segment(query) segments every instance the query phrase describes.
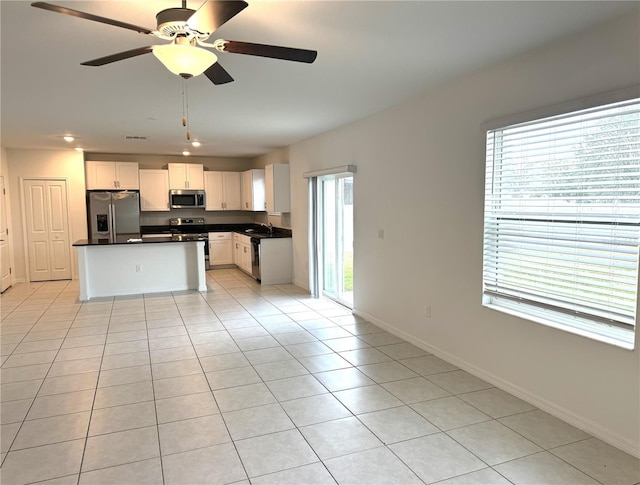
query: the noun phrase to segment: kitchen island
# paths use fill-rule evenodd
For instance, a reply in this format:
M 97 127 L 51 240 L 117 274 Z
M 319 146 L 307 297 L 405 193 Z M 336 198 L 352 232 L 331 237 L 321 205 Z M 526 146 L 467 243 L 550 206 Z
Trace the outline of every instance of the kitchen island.
M 204 241 L 180 241 L 169 238 L 142 239 L 138 236 L 119 236 L 114 243 L 104 239 L 79 240 L 72 245 L 77 249 L 80 292 L 80 301 L 86 301 L 93 298 L 187 290 L 207 291 L 204 252 Z

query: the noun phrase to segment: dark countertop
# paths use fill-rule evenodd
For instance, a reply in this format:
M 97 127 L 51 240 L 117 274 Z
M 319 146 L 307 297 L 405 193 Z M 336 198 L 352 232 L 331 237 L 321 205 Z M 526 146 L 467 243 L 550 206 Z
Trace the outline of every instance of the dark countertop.
M 184 242 L 178 240 L 172 239 L 170 226 L 166 225 L 156 225 L 152 226 L 141 226 L 140 230 L 140 234 L 129 234 L 117 236 L 116 241 L 111 243 L 108 239 L 82 239 L 73 243 L 73 246 L 95 246 L 112 245 L 137 244 Z M 262 239 L 269 238 L 288 238 L 292 237 L 292 231 L 288 229 L 274 227 L 273 234 L 269 234 L 266 227 L 259 224 L 209 224 L 205 225 L 205 232 L 236 232 L 250 237 Z M 166 234 L 166 237 L 157 237 L 142 239 L 143 234 Z M 136 239 L 136 241 L 128 241 L 131 239 Z
M 259 224 L 247 223 L 240 223 L 236 224 L 206 224 L 204 227 L 204 232 L 235 232 L 258 238 L 288 238 L 292 237 L 292 231 L 289 229 L 274 227 L 273 234 L 268 234 L 267 228 Z M 171 227 L 168 225 L 150 225 L 140 227 L 141 234 L 171 234 Z
M 117 237 L 115 242 L 111 242 L 107 239 L 82 239 L 73 243 L 73 246 L 97 246 L 120 245 L 144 244 L 155 243 L 165 243 L 188 242 L 198 242 L 196 241 L 183 241 L 175 240 L 169 235 L 166 237 L 157 237 L 145 239 L 142 239 L 140 234 L 129 234 L 127 235 L 121 235 Z M 131 241 L 130 239 L 135 239 Z

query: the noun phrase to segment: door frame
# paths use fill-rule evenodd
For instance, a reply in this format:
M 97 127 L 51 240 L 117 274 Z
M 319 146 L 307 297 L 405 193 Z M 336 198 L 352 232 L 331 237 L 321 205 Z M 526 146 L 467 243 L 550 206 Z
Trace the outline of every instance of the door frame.
M 75 252 L 73 249 L 71 236 L 72 232 L 71 220 L 69 212 L 70 208 L 69 191 L 70 193 L 70 182 L 68 177 L 19 177 L 20 198 L 21 208 L 21 218 L 23 241 L 24 260 L 25 282 L 30 283 L 31 281 L 29 267 L 29 256 L 27 224 L 25 206 L 25 181 L 31 180 L 38 181 L 65 181 L 66 212 L 65 216 L 67 221 L 67 226 L 69 233 L 70 269 L 70 279 L 73 280 L 76 270 L 76 263 Z
M 320 209 L 318 206 L 319 179 L 323 176 L 328 175 L 336 175 L 353 176 L 355 185 L 355 175 L 358 168 L 354 165 L 345 165 L 336 167 L 312 171 L 303 173 L 303 178 L 308 179 L 308 197 L 309 207 L 308 218 L 309 222 L 308 227 L 308 255 L 309 287 L 312 298 L 319 298 L 323 296 L 322 285 L 322 268 L 320 262 L 321 254 L 320 256 L 321 243 L 320 239 L 321 231 L 319 230 L 320 220 Z M 354 300 L 349 308 L 352 310 L 356 307 L 355 292 L 354 293 Z
M 4 174 L 0 174 L 0 178 L 2 179 L 2 188 L 4 192 L 0 194 L 3 198 L 3 206 L 5 213 L 5 220 L 6 228 L 8 231 L 8 236 L 5 240 L 9 257 L 10 273 L 10 283 L 5 291 L 12 287 L 16 283 L 14 270 L 12 271 L 15 266 L 13 251 L 13 230 L 11 222 L 11 207 L 9 194 L 7 194 L 7 178 Z
M 318 201 L 317 225 L 318 249 L 318 273 L 320 277 L 320 286 L 319 291 L 321 295 L 351 309 L 354 307 L 354 302 L 342 298 L 344 281 L 344 245 L 339 242 L 344 240 L 344 214 L 343 210 L 344 202 L 344 194 L 340 190 L 343 185 L 341 180 L 354 178 L 352 173 L 339 173 L 337 174 L 327 174 L 318 177 L 317 197 Z M 335 287 L 335 293 L 326 292 L 324 288 L 327 284 L 325 271 L 326 257 L 325 233 L 330 229 L 325 224 L 327 217 L 327 206 L 326 193 L 324 189 L 324 182 L 330 180 L 334 183 L 333 203 L 334 209 L 332 216 L 335 236 L 333 248 L 334 258 L 333 264 L 335 268 L 331 285 Z M 351 231 L 353 232 L 353 225 Z

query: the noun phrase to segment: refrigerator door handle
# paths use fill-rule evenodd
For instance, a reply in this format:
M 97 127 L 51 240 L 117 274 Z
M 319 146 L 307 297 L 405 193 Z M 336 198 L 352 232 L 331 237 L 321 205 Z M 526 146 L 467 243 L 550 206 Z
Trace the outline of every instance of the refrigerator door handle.
M 115 226 L 115 209 L 112 203 L 108 205 L 109 229 L 109 239 L 111 243 L 115 243 L 115 233 L 116 235 Z

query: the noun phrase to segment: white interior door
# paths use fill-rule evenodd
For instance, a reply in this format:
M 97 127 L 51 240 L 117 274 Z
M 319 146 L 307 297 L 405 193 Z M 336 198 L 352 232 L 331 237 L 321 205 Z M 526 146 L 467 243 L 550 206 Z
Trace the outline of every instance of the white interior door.
M 5 190 L 4 177 L 0 175 L 0 269 L 1 277 L 0 292 L 4 292 L 12 284 L 11 279 L 10 252 L 10 241 L 8 235 L 7 215 L 6 204 L 6 195 Z
M 58 280 L 71 278 L 70 250 L 70 240 L 68 222 L 67 191 L 65 180 L 24 180 L 25 202 L 25 220 L 27 231 L 27 237 L 30 281 Z

